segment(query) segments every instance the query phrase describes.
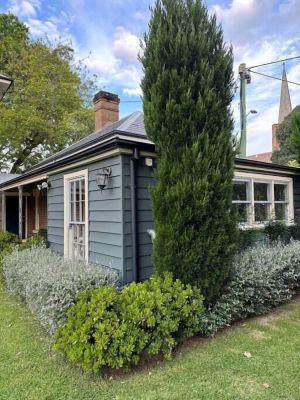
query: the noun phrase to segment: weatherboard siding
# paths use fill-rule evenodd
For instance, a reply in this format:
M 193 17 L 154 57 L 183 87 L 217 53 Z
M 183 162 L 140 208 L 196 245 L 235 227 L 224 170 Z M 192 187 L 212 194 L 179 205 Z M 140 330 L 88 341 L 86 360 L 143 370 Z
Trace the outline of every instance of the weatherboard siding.
M 51 175 L 49 179 L 51 187 L 48 193 L 48 240 L 52 249 L 62 254 L 64 253 L 64 175 L 88 168 L 89 208 L 89 261 L 95 263 L 108 266 L 118 270 L 123 274 L 123 246 L 122 207 L 122 185 L 121 156 L 117 156 L 74 169 L 71 169 L 57 174 Z M 112 173 L 107 185 L 105 189 L 101 192 L 96 183 L 96 175 L 102 167 L 111 167 Z
M 149 189 L 154 183 L 153 173 L 152 168 L 145 165 L 145 159 L 141 157 L 136 163 L 136 181 L 137 233 L 138 268 L 138 276 L 139 280 L 147 279 L 152 273 L 152 243 L 151 239 L 147 233 L 147 229 L 153 229 L 153 220 L 151 208 L 150 192 Z M 133 274 L 132 267 L 132 234 L 131 211 L 130 169 L 130 156 L 123 156 L 123 179 L 124 183 L 123 192 L 123 212 L 124 234 L 124 279 L 126 283 L 132 281 Z

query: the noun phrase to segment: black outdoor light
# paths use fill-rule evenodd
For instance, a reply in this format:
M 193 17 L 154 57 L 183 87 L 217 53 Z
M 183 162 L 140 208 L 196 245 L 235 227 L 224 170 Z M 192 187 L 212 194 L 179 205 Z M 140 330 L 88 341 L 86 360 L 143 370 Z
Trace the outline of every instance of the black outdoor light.
M 12 84 L 13 80 L 5 76 L 0 74 L 0 101 L 1 101 Z
M 96 176 L 96 180 L 97 184 L 101 191 L 106 187 L 108 180 L 108 179 L 111 175 L 111 168 L 101 168 L 99 172 Z

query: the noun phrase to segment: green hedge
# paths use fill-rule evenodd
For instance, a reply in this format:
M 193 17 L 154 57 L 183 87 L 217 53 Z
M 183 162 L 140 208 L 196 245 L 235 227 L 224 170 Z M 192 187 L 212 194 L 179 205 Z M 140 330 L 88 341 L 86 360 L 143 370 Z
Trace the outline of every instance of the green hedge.
M 48 244 L 47 240 L 43 237 L 39 235 L 35 235 L 24 241 L 23 241 L 16 235 L 12 233 L 6 231 L 0 230 L 0 285 L 4 284 L 3 283 L 3 257 L 6 255 L 11 253 L 16 250 L 22 251 L 23 250 L 38 246 L 47 246 Z
M 193 288 L 189 285 L 184 285 L 178 280 L 173 280 L 171 274 L 166 274 L 162 277 L 154 276 L 142 283 L 132 283 L 119 292 L 113 288 L 92 289 L 81 294 L 77 303 L 69 310 L 67 324 L 57 331 L 55 349 L 64 351 L 69 359 L 87 371 L 99 372 L 105 367 L 118 368 L 138 363 L 143 352 L 150 355 L 161 353 L 168 359 L 171 355 L 172 350 L 180 338 L 189 337 L 201 330 L 201 317 L 203 313 L 203 299 L 198 289 Z
M 116 285 L 118 284 L 118 273 L 112 269 L 98 265 L 87 265 L 85 261 L 67 259 L 42 245 L 36 246 L 43 240 L 34 237 L 21 245 L 10 254 L 6 254 L 3 259 L 3 273 L 6 290 L 15 295 L 27 305 L 30 310 L 50 334 L 54 334 L 57 328 L 65 324 L 67 311 L 75 302 L 79 294 L 84 291 L 93 288 Z
M 283 222 L 277 221 L 269 221 L 265 226 L 260 229 L 258 228 L 244 229 L 240 229 L 239 238 L 239 251 L 243 251 L 250 247 L 254 246 L 260 243 L 271 243 L 279 241 L 283 243 L 288 244 L 292 240 L 300 240 L 300 225 L 298 224 L 288 225 Z
M 1 253 L 7 250 L 13 246 L 21 243 L 21 241 L 17 235 L 1 230 L 0 231 L 0 253 Z
M 281 242 L 270 245 L 257 245 L 236 256 L 233 278 L 222 295 L 213 307 L 207 311 L 203 321 L 203 332 L 208 335 L 213 335 L 222 327 L 229 326 L 232 322 L 246 318 L 250 316 L 260 315 L 266 313 L 276 306 L 290 299 L 300 288 L 300 241 L 292 241 L 286 245 Z

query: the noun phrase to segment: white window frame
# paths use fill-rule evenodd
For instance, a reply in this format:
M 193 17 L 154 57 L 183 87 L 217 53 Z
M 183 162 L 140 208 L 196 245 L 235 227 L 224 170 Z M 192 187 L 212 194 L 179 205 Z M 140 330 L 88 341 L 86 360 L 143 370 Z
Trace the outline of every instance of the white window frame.
M 272 180 L 258 179 L 254 179 L 252 180 L 253 190 L 253 223 L 257 225 L 263 225 L 265 224 L 272 219 L 273 207 L 273 196 L 272 194 L 274 186 L 274 181 Z M 267 220 L 263 221 L 255 221 L 255 205 L 258 204 L 268 205 L 268 215 Z M 255 200 L 255 191 L 254 189 L 255 183 L 262 183 L 267 185 L 267 200 Z
M 72 173 L 66 174 L 64 176 L 64 255 L 66 258 L 70 258 L 70 231 L 69 227 L 70 221 L 70 196 L 69 185 L 70 181 L 77 179 L 85 179 L 85 261 L 88 262 L 89 250 L 89 242 L 88 238 L 89 228 L 89 207 L 88 184 L 88 168 L 83 170 Z
M 275 218 L 275 205 L 278 204 L 284 204 L 286 207 L 286 212 L 288 215 L 289 199 L 289 187 L 287 183 L 286 182 L 282 182 L 278 181 L 279 182 L 274 182 L 274 184 L 282 185 L 286 186 L 286 200 L 275 200 L 275 189 L 274 192 L 274 220 Z M 279 219 L 278 221 L 280 221 Z
M 237 183 L 242 182 L 247 184 L 246 188 L 247 192 L 247 200 L 233 200 L 232 203 L 235 204 L 246 204 L 247 206 L 247 221 L 249 221 L 250 216 L 251 198 L 251 180 L 249 179 L 240 178 L 236 177 L 238 178 L 234 178 L 233 183 Z M 248 222 L 240 222 L 240 225 L 244 225 L 249 223 Z
M 287 186 L 286 192 L 287 198 L 285 202 L 284 202 L 287 206 L 287 218 L 285 221 L 288 225 L 293 224 L 294 218 L 293 190 L 293 179 L 288 177 L 275 176 L 273 175 L 256 174 L 245 172 L 241 172 L 235 171 L 234 182 L 242 181 L 244 182 L 248 182 L 249 198 L 249 208 L 248 223 L 240 223 L 241 227 L 246 228 L 256 228 L 263 227 L 267 221 L 265 222 L 256 222 L 254 212 L 254 203 L 266 203 L 270 204 L 269 216 L 271 221 L 275 219 L 274 184 L 282 184 Z M 265 183 L 269 184 L 268 191 L 268 202 L 254 201 L 254 182 Z M 233 201 L 233 203 L 239 203 L 239 201 Z

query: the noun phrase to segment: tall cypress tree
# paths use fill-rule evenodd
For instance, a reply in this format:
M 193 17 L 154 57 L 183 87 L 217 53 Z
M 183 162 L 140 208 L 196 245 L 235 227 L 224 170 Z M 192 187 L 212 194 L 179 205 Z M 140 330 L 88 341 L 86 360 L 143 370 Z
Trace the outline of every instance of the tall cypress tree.
M 157 183 L 152 192 L 152 199 L 156 236 L 154 242 L 153 259 L 156 271 L 170 271 L 184 282 L 198 285 L 209 304 L 218 296 L 230 274 L 237 233 L 237 227 L 231 206 L 234 157 L 231 140 L 233 124 L 230 106 L 233 96 L 233 61 L 232 50 L 224 42 L 222 29 L 217 23 L 215 16 L 210 16 L 206 7 L 201 0 L 157 0 L 153 8 L 148 31 L 144 38 L 144 52 L 141 60 L 144 70 L 142 85 L 144 100 L 145 127 L 149 138 L 155 142 L 157 157 L 157 167 L 155 173 Z

